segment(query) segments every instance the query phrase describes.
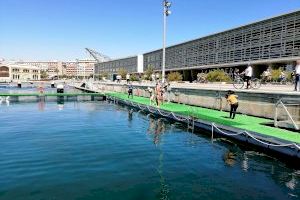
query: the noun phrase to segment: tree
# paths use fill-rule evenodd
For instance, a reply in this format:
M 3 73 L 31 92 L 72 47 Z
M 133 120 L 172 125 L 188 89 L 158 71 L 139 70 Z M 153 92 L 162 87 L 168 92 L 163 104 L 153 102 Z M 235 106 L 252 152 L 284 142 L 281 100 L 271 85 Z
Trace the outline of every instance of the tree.
M 183 75 L 178 72 L 172 72 L 167 75 L 167 79 L 169 82 L 172 81 L 182 81 L 183 77 L 181 76 Z
M 218 69 L 217 69 L 210 71 L 207 75 L 207 80 L 211 82 L 230 82 L 231 80 L 230 76 L 222 70 Z
M 129 72 L 124 68 L 121 68 L 118 70 L 118 74 L 121 75 L 122 79 L 125 79 L 126 78 L 126 74 Z
M 154 69 L 153 66 L 149 65 L 147 68 L 147 69 L 144 74 L 144 77 L 146 80 L 150 80 L 151 75 L 154 73 Z
M 48 74 L 47 71 L 43 70 L 41 70 L 41 78 L 43 79 L 48 78 Z

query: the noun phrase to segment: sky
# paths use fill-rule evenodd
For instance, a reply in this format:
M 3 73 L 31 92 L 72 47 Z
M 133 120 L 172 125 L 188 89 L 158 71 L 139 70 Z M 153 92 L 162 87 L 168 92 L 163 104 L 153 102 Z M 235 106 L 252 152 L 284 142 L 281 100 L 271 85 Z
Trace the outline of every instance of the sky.
M 161 48 L 162 42 L 163 19 L 162 14 L 162 0 L 0 0 L 0 58 L 19 60 L 59 60 L 64 61 L 87 58 L 88 54 L 83 49 L 87 47 L 114 58 L 120 58 L 140 54 Z M 300 9 L 300 0 L 205 0 L 170 0 L 172 4 L 171 9 L 172 13 L 167 20 L 167 46 L 172 45 L 233 28 L 253 22 Z

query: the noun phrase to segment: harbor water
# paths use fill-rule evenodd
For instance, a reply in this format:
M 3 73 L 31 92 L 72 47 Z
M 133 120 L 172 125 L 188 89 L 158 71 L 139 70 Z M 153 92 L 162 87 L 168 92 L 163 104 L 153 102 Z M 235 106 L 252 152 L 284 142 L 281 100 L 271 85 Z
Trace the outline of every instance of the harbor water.
M 242 148 L 228 141 L 218 139 L 213 142 L 207 137 L 200 133 L 194 133 L 188 132 L 186 126 L 179 123 L 175 123 L 124 107 L 106 102 L 95 101 L 73 102 L 42 102 L 24 103 L 20 102 L 8 104 L 2 102 L 0 106 L 0 200 L 32 200 L 39 199 L 52 200 L 78 199 L 82 200 L 111 199 L 200 199 L 205 200 L 240 199 L 247 200 L 254 199 L 258 200 L 275 199 L 300 199 L 300 171 L 292 168 L 273 158 L 260 153 Z

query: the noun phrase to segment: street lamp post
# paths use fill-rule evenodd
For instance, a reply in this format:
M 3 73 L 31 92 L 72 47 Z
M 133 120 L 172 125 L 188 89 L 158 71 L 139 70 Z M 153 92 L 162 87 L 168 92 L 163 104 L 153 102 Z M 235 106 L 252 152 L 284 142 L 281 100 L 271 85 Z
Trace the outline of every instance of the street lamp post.
M 162 81 L 164 84 L 165 80 L 165 66 L 166 58 L 165 53 L 166 55 L 166 48 L 165 50 L 166 44 L 166 31 L 167 15 L 168 17 L 171 13 L 172 12 L 168 9 L 171 7 L 171 3 L 166 0 L 164 0 L 163 3 L 163 47 L 162 64 Z

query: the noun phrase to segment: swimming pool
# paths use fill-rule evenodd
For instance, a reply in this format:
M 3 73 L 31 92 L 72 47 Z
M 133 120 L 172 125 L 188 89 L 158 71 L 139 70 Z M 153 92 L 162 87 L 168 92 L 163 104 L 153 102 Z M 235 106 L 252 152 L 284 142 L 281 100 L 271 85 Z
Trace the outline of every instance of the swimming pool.
M 0 140 L 1 144 L 0 159 L 0 199 L 118 199 L 247 199 L 298 199 L 300 195 L 300 171 L 288 167 L 279 161 L 265 155 L 252 151 L 245 150 L 230 142 L 219 140 L 212 143 L 209 137 L 188 132 L 185 126 L 178 123 L 174 123 L 135 111 L 129 108 L 105 102 L 92 101 L 84 102 L 75 101 L 60 103 L 53 102 L 33 103 L 12 103 L 8 106 L 4 104 L 0 106 Z

